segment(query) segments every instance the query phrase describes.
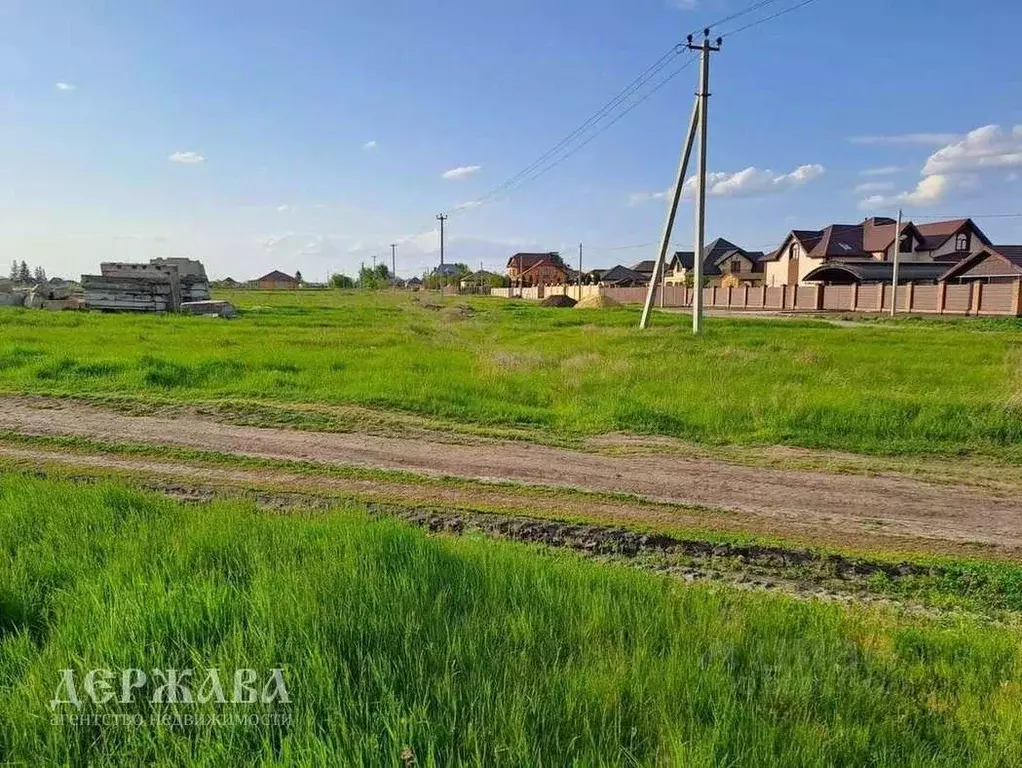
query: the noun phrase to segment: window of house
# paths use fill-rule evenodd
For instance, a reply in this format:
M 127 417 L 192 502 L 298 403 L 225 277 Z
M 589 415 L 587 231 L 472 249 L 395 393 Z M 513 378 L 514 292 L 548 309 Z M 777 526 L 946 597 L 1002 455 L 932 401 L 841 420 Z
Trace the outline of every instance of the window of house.
M 741 260 L 735 259 L 729 263 L 729 272 L 732 274 L 736 274 L 741 272 Z
M 969 235 L 964 233 L 956 235 L 955 250 L 960 252 L 969 250 Z
M 900 242 L 899 249 L 899 253 L 912 253 L 912 238 L 908 235 L 903 235 Z
M 797 260 L 800 255 L 800 248 L 797 243 L 793 243 L 790 247 L 789 252 L 789 258 L 792 260 Z

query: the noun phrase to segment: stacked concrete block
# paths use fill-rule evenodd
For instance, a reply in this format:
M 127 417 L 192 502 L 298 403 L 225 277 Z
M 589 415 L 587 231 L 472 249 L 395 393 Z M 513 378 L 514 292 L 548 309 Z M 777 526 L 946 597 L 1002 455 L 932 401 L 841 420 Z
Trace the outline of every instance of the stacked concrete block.
M 200 262 L 187 259 L 153 259 L 149 264 L 112 262 L 101 264 L 101 275 L 82 275 L 82 285 L 85 290 L 85 301 L 88 307 L 97 309 L 151 312 L 179 312 L 183 302 L 207 300 L 209 296 L 209 287 L 204 268 Z

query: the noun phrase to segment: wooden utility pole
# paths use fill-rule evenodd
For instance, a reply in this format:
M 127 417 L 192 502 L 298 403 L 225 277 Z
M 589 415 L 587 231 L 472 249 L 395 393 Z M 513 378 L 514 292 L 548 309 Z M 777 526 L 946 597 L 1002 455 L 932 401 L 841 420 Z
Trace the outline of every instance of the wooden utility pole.
M 900 208 L 898 212 L 894 240 L 894 246 L 892 280 L 891 306 L 890 311 L 891 316 L 896 315 L 896 310 L 898 291 L 900 252 L 901 233 L 902 223 L 902 211 Z

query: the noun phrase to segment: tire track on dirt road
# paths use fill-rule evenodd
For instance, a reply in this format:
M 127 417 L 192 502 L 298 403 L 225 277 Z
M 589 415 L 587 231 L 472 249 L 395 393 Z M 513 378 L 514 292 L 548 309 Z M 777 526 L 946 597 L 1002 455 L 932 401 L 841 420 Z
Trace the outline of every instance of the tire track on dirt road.
M 792 525 L 833 531 L 838 539 L 870 531 L 906 537 L 978 544 L 1011 549 L 1022 547 L 1022 502 L 1015 495 L 991 493 L 972 487 L 929 484 L 900 475 L 868 476 L 745 466 L 712 459 L 665 455 L 629 456 L 604 455 L 518 442 L 491 440 L 466 445 L 357 433 L 329 433 L 231 425 L 191 415 L 174 418 L 129 415 L 90 404 L 50 398 L 4 397 L 0 399 L 0 429 L 31 436 L 70 436 L 108 443 L 180 447 L 267 459 L 308 461 L 328 465 L 400 470 L 427 475 L 631 494 L 654 501 L 724 510 L 776 521 L 778 536 Z

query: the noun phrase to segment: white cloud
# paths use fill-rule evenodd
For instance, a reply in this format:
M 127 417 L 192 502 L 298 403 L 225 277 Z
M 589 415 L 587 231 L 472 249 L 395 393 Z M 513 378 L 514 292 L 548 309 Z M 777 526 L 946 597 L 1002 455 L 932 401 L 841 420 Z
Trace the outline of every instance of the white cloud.
M 904 170 L 904 168 L 900 166 L 887 166 L 865 169 L 859 172 L 859 175 L 869 177 L 877 176 L 894 175 Z
M 460 211 L 469 210 L 477 207 L 482 204 L 480 200 L 474 200 L 457 204 L 454 209 Z
M 921 172 L 922 178 L 914 189 L 889 197 L 875 195 L 860 201 L 860 207 L 867 208 L 894 203 L 919 206 L 940 202 L 953 190 L 974 191 L 981 187 L 983 180 L 981 174 L 985 172 L 1022 167 L 1022 125 L 1016 125 L 1009 131 L 997 125 L 986 125 L 969 132 L 964 136 L 957 136 L 950 142 L 933 153 L 926 161 Z
M 283 204 L 278 206 L 276 210 L 279 212 L 289 212 L 294 210 L 293 206 L 287 204 Z
M 865 210 L 874 209 L 885 205 L 902 204 L 914 206 L 923 206 L 941 201 L 950 189 L 957 185 L 952 177 L 940 175 L 935 175 L 922 178 L 915 189 L 892 196 L 873 195 L 861 201 L 859 207 Z
M 669 6 L 683 10 L 694 10 L 698 5 L 698 0 L 669 0 L 668 4 Z
M 880 181 L 878 182 L 869 182 L 860 184 L 853 189 L 854 193 L 857 194 L 876 193 L 886 191 L 894 190 L 894 183 L 889 181 Z
M 363 150 L 368 150 L 366 151 L 372 150 L 377 148 L 378 144 L 377 140 L 370 140 L 362 145 Z
M 458 180 L 470 177 L 476 174 L 482 170 L 482 166 L 475 165 L 463 166 L 447 170 L 442 174 L 442 178 L 446 180 Z
M 986 125 L 969 132 L 965 137 L 935 152 L 927 161 L 923 169 L 923 174 L 927 176 L 985 170 L 992 168 L 1022 167 L 1022 125 L 1017 125 L 1009 132 L 996 125 Z
M 172 162 L 184 164 L 200 164 L 205 162 L 205 157 L 198 153 L 193 151 L 177 151 L 170 155 L 168 159 Z
M 948 133 L 910 133 L 899 135 L 889 135 L 859 136 L 848 139 L 853 143 L 866 145 L 877 144 L 888 144 L 901 145 L 908 144 L 941 146 L 955 141 L 960 138 L 960 134 Z
M 55 88 L 60 91 L 72 91 L 76 89 L 74 85 L 66 82 L 60 81 L 55 84 Z
M 764 170 L 750 167 L 736 173 L 714 172 L 707 175 L 707 195 L 723 197 L 744 197 L 761 196 L 779 193 L 791 188 L 801 186 L 810 182 L 825 173 L 825 168 L 818 164 L 805 164 L 786 174 L 778 174 L 768 169 Z M 634 205 L 649 201 L 667 199 L 673 192 L 669 189 L 661 192 L 649 193 L 634 193 L 630 195 L 630 204 Z M 699 178 L 694 176 L 686 181 L 682 191 L 683 198 L 691 198 L 695 196 Z

